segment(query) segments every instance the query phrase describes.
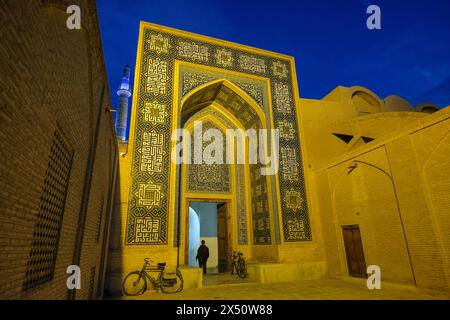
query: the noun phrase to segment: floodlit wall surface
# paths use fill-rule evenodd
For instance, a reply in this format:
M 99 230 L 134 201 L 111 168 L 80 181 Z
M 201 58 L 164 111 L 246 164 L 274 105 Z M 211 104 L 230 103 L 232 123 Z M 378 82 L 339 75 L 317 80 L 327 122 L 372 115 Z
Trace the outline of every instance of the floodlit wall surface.
M 313 166 L 320 213 L 329 275 L 337 277 L 348 277 L 347 261 L 342 231 L 342 226 L 359 225 L 366 265 L 377 265 L 381 267 L 382 280 L 443 290 L 449 290 L 449 252 L 450 218 L 448 214 L 450 207 L 450 163 L 448 157 L 450 153 L 450 107 L 445 108 L 431 115 L 418 114 L 413 112 L 399 112 L 358 115 L 352 112 L 356 104 L 345 98 L 334 97 L 331 101 L 300 100 L 300 108 L 304 127 L 309 164 Z M 345 134 L 352 137 L 351 141 L 345 143 L 333 133 Z M 368 136 L 375 140 L 365 141 L 360 136 Z

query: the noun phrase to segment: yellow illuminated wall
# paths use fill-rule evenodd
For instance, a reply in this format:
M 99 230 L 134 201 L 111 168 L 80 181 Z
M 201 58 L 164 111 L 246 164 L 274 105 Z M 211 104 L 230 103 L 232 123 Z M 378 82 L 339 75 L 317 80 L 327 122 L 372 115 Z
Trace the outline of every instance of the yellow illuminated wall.
M 180 265 L 189 287 L 201 287 L 201 272 L 186 266 L 186 249 L 189 201 L 228 201 L 231 223 L 231 248 L 243 251 L 249 262 L 250 275 L 260 282 L 274 282 L 323 277 L 349 277 L 342 232 L 342 226 L 359 225 L 366 265 L 380 265 L 384 280 L 423 287 L 448 289 L 449 285 L 449 175 L 449 108 L 438 111 L 434 106 L 427 104 L 414 107 L 400 97 L 390 96 L 383 100 L 364 87 L 338 87 L 321 100 L 299 98 L 294 61 L 292 57 L 143 22 L 141 22 L 129 142 L 120 146 L 120 178 L 111 238 L 111 250 L 107 283 L 111 291 L 118 290 L 124 274 L 141 267 L 144 257 Z M 189 165 L 177 166 L 170 161 L 171 149 L 175 144 L 170 138 L 174 128 L 192 129 L 194 120 L 202 120 L 223 131 L 229 128 L 276 128 L 280 130 L 280 170 L 276 175 L 260 177 L 250 165 L 229 165 L 227 190 L 189 190 Z
M 366 265 L 378 265 L 381 269 L 383 281 L 449 290 L 449 251 L 450 221 L 448 213 L 450 208 L 450 163 L 448 159 L 450 152 L 450 108 L 439 109 L 429 104 L 415 108 L 399 97 L 391 96 L 383 100 L 367 89 L 360 87 L 338 87 L 322 100 L 299 99 L 299 107 L 304 133 L 308 165 L 312 168 L 321 220 L 329 276 L 348 277 L 348 270 L 341 226 L 359 225 L 361 233 Z M 432 114 L 425 112 L 427 108 L 436 112 Z

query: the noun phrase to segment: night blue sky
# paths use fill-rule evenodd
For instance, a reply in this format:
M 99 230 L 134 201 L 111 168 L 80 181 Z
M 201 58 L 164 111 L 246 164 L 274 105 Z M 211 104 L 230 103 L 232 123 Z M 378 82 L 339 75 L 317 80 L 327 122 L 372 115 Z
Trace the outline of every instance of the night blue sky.
M 301 97 L 320 99 L 337 86 L 362 85 L 372 90 L 382 98 L 392 94 L 401 95 L 413 104 L 428 101 L 442 107 L 450 105 L 450 0 L 405 1 L 401 0 L 375 1 L 366 0 L 262 1 L 236 1 L 138 0 L 132 1 L 98 0 L 98 6 L 103 46 L 113 106 L 117 106 L 117 96 L 115 92 L 120 82 L 122 68 L 128 61 L 134 74 L 139 26 L 140 20 L 151 22 L 209 36 L 290 55 L 295 57 Z M 380 5 L 382 13 L 382 31 L 371 31 L 366 28 L 366 8 L 370 3 Z

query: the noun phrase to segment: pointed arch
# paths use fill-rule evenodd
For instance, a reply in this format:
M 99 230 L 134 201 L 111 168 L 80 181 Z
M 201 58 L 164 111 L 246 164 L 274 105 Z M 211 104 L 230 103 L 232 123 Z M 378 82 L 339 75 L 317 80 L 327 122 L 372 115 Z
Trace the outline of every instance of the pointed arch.
M 234 106 L 225 106 L 237 119 L 241 119 L 240 115 L 238 111 L 242 108 L 249 112 L 258 119 L 262 127 L 266 125 L 266 116 L 261 107 L 257 104 L 255 100 L 239 87 L 228 80 L 224 79 L 218 79 L 199 86 L 188 93 L 181 101 L 181 123 L 183 124 L 195 113 L 214 102 L 222 106 L 227 102 L 232 102 Z
M 212 103 L 211 105 L 205 106 L 202 110 L 205 108 L 211 107 L 222 117 L 231 122 L 235 128 L 245 129 L 245 128 L 241 121 L 237 118 L 224 107 L 223 106 L 216 103 Z M 207 114 L 209 115 L 204 115 L 198 118 L 197 117 L 193 115 L 194 116 L 189 117 L 184 125 L 185 128 L 192 126 L 192 121 L 197 121 L 205 118 L 209 118 L 213 117 L 218 125 L 219 126 L 225 130 L 226 130 L 226 127 L 221 123 L 216 120 L 218 120 L 216 115 Z

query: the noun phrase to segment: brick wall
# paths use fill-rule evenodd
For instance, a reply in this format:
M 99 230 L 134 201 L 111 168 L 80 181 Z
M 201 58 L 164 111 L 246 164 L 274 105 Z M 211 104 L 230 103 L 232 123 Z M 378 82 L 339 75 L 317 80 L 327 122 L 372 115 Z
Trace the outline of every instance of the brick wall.
M 68 4 L 64 1 L 19 1 L 7 0 L 0 3 L 0 27 L 2 40 L 0 44 L 0 122 L 0 150 L 2 158 L 0 165 L 0 290 L 0 299 L 61 299 L 72 298 L 83 299 L 101 295 L 104 256 L 110 218 L 113 185 L 117 154 L 111 114 L 106 110 L 110 108 L 109 92 L 100 42 L 94 1 L 71 0 L 69 4 L 78 4 L 82 9 L 82 30 L 67 30 L 66 25 L 67 16 L 65 9 Z M 60 231 L 55 267 L 52 279 L 34 287 L 25 290 L 23 286 L 40 210 L 54 132 L 57 128 L 64 136 L 73 153 Z M 75 296 L 68 293 L 66 267 L 74 263 L 80 265 L 82 285 Z
M 381 266 L 382 281 L 401 283 L 426 288 L 449 290 L 450 220 L 448 213 L 450 208 L 450 163 L 448 159 L 450 152 L 450 107 L 422 119 L 414 126 L 408 128 L 403 132 L 352 150 L 329 162 L 327 166 L 316 171 L 317 188 L 320 190 L 319 203 L 329 274 L 337 277 L 348 276 L 347 264 L 342 232 L 342 226 L 358 224 L 360 229 L 366 264 Z M 359 164 L 353 171 L 349 170 L 355 163 Z

